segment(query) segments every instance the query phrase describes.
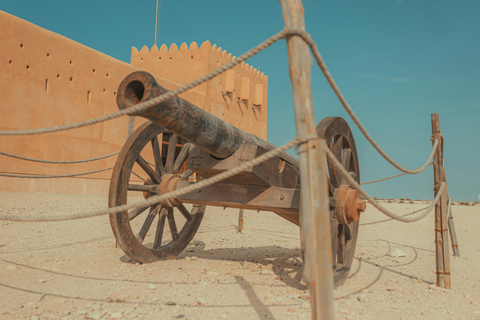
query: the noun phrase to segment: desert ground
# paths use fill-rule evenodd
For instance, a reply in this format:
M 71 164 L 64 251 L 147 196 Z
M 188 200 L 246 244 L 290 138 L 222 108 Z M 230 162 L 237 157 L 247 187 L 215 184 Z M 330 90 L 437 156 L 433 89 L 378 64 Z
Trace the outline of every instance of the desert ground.
M 238 210 L 208 207 L 205 216 L 192 244 L 175 260 L 146 264 L 134 263 L 116 246 L 107 216 L 62 222 L 32 223 L 1 221 L 0 256 L 0 319 L 283 319 L 311 319 L 309 294 L 301 277 L 302 265 L 298 227 L 269 212 L 245 211 L 245 223 L 243 232 L 237 233 Z M 351 273 L 344 285 L 334 291 L 335 319 L 480 319 L 480 248 L 476 240 L 480 227 L 480 205 L 465 204 L 452 206 L 461 257 L 450 257 L 452 290 L 436 288 L 433 213 L 417 223 L 406 224 L 389 220 L 370 205 L 362 215 L 357 247 Z M 0 214 L 31 215 L 76 213 L 107 207 L 107 198 L 103 196 L 80 196 L 1 193 L 0 198 Z M 401 215 L 427 206 L 426 202 L 404 203 L 382 201 L 384 206 Z M 397 249 L 405 255 L 397 258 L 389 255 Z

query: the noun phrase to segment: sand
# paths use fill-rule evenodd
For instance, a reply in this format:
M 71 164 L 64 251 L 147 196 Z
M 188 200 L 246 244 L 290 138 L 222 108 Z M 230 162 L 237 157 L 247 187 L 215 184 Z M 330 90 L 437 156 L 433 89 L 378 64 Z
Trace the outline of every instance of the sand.
M 311 319 L 309 292 L 301 279 L 302 265 L 298 227 L 272 213 L 264 212 L 246 211 L 243 233 L 237 233 L 238 210 L 207 207 L 205 217 L 191 245 L 175 260 L 146 264 L 134 263 L 116 246 L 107 216 L 63 222 L 27 223 L 1 221 L 0 256 L 0 319 L 304 319 Z M 480 205 L 454 205 L 453 211 L 461 257 L 450 257 L 452 290 L 436 288 L 433 213 L 420 222 L 409 224 L 392 221 L 374 223 L 387 218 L 371 206 L 362 214 L 360 230 L 355 258 L 350 275 L 344 285 L 335 291 L 335 319 L 480 319 L 480 250 L 476 237 L 480 229 Z M 107 199 L 102 196 L 80 196 L 1 193 L 0 198 L 0 214 L 58 214 L 82 212 L 106 207 Z M 383 205 L 399 214 L 405 214 L 426 206 L 425 202 L 405 203 L 388 203 Z M 393 257 L 387 254 L 397 249 L 404 253 L 404 257 Z

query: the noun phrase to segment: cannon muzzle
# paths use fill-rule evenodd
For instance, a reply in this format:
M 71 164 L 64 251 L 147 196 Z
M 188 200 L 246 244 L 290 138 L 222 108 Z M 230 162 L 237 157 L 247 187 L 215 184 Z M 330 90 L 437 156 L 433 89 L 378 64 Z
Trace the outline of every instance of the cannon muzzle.
M 270 150 L 276 147 L 253 135 L 247 133 L 224 121 L 183 99 L 176 96 L 175 97 L 157 104 L 133 115 L 144 117 L 152 122 L 173 132 L 204 150 L 216 158 L 224 159 L 230 156 L 244 143 L 254 144 Z M 117 104 L 120 109 L 125 109 L 158 96 L 168 91 L 160 86 L 151 74 L 143 71 L 139 71 L 130 74 L 120 84 L 117 95 Z M 284 152 L 279 157 L 296 166 L 298 161 Z

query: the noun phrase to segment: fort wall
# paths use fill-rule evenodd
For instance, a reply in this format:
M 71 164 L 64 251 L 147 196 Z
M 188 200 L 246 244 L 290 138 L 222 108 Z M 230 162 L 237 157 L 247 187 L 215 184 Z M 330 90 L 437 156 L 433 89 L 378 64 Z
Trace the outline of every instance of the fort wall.
M 131 64 L 123 62 L 4 12 L 0 11 L 1 48 L 0 53 L 0 130 L 17 130 L 47 127 L 89 119 L 118 111 L 115 100 L 118 85 L 128 73 L 142 69 L 154 74 L 159 84 L 168 89 L 173 89 L 194 79 L 235 58 L 206 41 L 199 47 L 194 43 L 187 45 L 153 48 L 132 49 Z M 243 64 L 209 82 L 184 93 L 181 97 L 218 116 L 248 132 L 266 139 L 268 78 L 250 66 Z M 48 160 L 65 161 L 93 158 L 119 151 L 126 140 L 128 116 L 82 128 L 48 134 L 25 136 L 0 136 L 0 150 L 9 153 L 26 157 Z M 107 194 L 111 170 L 86 176 L 69 178 L 37 179 L 0 177 L 0 192 L 35 192 L 77 194 Z M 47 175 L 59 175 L 103 169 L 114 165 L 116 157 L 81 164 L 49 164 L 26 161 L 0 155 L 0 173 Z M 146 120 L 136 117 L 136 128 Z

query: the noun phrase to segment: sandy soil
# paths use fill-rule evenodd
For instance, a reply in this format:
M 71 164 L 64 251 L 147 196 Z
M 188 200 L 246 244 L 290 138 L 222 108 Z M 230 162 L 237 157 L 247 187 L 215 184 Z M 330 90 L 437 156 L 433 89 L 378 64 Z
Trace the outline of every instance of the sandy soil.
M 296 226 L 271 213 L 245 211 L 245 231 L 237 234 L 238 211 L 209 207 L 192 245 L 175 260 L 143 265 L 131 262 L 115 244 L 107 217 L 49 223 L 22 223 L 1 221 L 0 258 L 0 319 L 307 319 L 311 317 L 308 291 L 301 279 L 302 264 L 300 256 L 299 231 Z M 457 205 L 453 209 L 461 257 L 451 257 L 452 291 L 435 287 L 435 266 L 433 214 L 418 223 L 406 224 L 392 221 L 373 223 L 387 218 L 370 206 L 362 216 L 356 255 L 350 276 L 344 285 L 335 291 L 336 319 L 480 319 L 480 250 L 476 237 L 480 229 L 480 206 Z M 0 214 L 55 214 L 81 212 L 106 207 L 107 197 L 93 196 L 73 196 L 38 194 L 4 194 L 0 195 Z M 386 207 L 402 214 L 424 207 L 424 203 L 385 203 Z M 396 249 L 402 250 L 407 256 L 396 258 L 386 254 Z

